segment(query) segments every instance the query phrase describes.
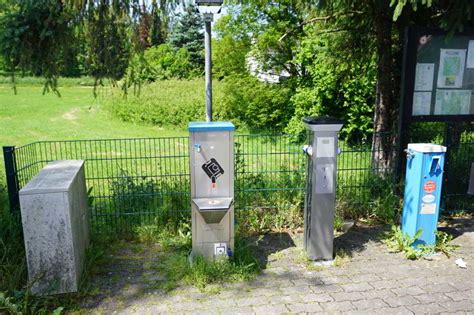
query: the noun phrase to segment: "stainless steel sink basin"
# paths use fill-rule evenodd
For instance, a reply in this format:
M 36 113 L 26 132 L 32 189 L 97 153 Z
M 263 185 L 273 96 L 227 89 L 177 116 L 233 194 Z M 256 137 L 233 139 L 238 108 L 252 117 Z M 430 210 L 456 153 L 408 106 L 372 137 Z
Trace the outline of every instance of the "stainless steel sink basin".
M 196 206 L 206 222 L 212 224 L 220 222 L 225 215 L 229 209 L 233 202 L 233 198 L 195 198 L 191 200 Z

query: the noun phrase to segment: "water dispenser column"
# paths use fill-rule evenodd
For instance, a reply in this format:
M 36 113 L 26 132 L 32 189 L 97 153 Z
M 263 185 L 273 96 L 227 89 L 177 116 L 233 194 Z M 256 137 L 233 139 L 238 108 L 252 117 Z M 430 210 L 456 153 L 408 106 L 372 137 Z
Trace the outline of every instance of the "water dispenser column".
M 405 184 L 403 212 L 402 213 L 402 231 L 404 235 L 407 234 L 411 237 L 415 236 L 418 230 L 422 231 L 421 235 L 415 242 L 414 246 L 423 245 L 434 245 L 436 241 L 437 224 L 439 215 L 443 172 L 446 147 L 437 144 L 415 143 L 410 143 L 407 149 L 407 162 Z
M 190 169 L 192 209 L 192 256 L 200 255 L 209 260 L 222 256 L 230 255 L 234 247 L 234 138 L 235 126 L 229 122 L 193 122 L 189 124 L 190 140 Z
M 309 132 L 309 144 L 303 147 L 303 151 L 309 156 L 307 174 L 307 190 L 305 200 L 305 224 L 304 247 L 310 260 L 333 260 L 333 254 L 334 224 L 336 189 L 336 179 L 338 143 L 338 133 L 342 126 L 342 120 L 329 117 L 305 117 L 303 121 Z

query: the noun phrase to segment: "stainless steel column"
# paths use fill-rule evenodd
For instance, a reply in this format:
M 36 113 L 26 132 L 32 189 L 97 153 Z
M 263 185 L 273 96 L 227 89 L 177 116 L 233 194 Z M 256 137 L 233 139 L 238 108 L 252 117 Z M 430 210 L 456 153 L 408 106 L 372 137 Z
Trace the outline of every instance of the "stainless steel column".
M 234 134 L 235 126 L 229 122 L 191 122 L 189 126 L 190 138 L 190 172 L 192 207 L 192 255 L 200 255 L 210 260 L 231 255 L 234 248 Z
M 329 117 L 305 117 L 303 121 L 309 133 L 309 144 L 304 146 L 303 150 L 309 156 L 307 176 L 307 190 L 305 200 L 305 208 L 304 212 L 305 222 L 305 226 L 304 247 L 310 260 L 333 260 L 334 223 L 336 190 L 337 157 L 338 147 L 338 133 L 342 126 L 342 120 Z

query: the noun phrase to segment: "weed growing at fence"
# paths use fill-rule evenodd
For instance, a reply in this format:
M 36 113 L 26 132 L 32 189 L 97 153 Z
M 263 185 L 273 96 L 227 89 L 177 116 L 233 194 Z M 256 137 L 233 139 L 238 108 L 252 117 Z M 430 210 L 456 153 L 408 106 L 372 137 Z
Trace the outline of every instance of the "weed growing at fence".
M 387 235 L 384 241 L 394 252 L 402 252 L 407 259 L 415 260 L 427 255 L 430 255 L 436 253 L 442 253 L 449 257 L 454 250 L 460 246 L 451 244 L 450 243 L 453 238 L 450 234 L 441 231 L 437 231 L 436 236 L 436 241 L 435 245 L 422 245 L 414 246 L 416 241 L 422 234 L 422 229 L 418 230 L 412 238 L 406 233 L 404 234 L 399 226 L 393 225 L 390 232 Z
M 339 190 L 337 195 L 336 214 L 336 226 L 342 226 L 343 218 L 350 218 L 356 220 L 363 220 L 370 224 L 375 223 L 387 223 L 391 224 L 396 223 L 401 213 L 402 201 L 396 194 L 397 186 L 394 182 L 392 175 L 380 175 L 369 171 L 362 179 L 340 178 L 338 185 Z M 361 191 L 360 187 L 366 188 Z
M 120 229 L 122 233 L 130 233 L 133 229 L 151 221 L 156 226 L 165 226 L 169 224 L 177 226 L 183 221 L 187 219 L 187 215 L 183 210 L 188 209 L 190 205 L 186 193 L 189 189 L 188 181 L 174 181 L 173 178 L 166 178 L 158 180 L 151 179 L 146 177 L 142 178 L 138 178 L 131 176 L 125 171 L 121 171 L 120 176 L 111 182 L 112 202 L 111 208 L 117 216 L 116 226 Z M 150 231 L 152 237 L 156 231 Z M 141 231 L 140 235 L 145 235 L 145 231 Z
M 159 254 L 160 258 L 154 268 L 163 274 L 166 279 L 156 284 L 157 288 L 169 291 L 174 289 L 183 284 L 195 286 L 201 290 L 206 290 L 209 285 L 248 280 L 252 279 L 259 273 L 261 268 L 253 253 L 253 248 L 255 244 L 249 243 L 242 238 L 236 237 L 234 255 L 227 259 L 218 260 L 214 262 L 210 262 L 199 256 L 194 257 L 191 265 L 188 258 L 191 248 L 191 239 L 190 226 L 187 224 L 182 224 L 177 231 L 169 228 L 148 227 L 144 226 L 136 229 L 138 239 L 159 244 L 161 247 Z
M 63 304 L 54 298 L 39 298 L 32 296 L 30 292 L 31 284 L 27 284 L 27 277 L 26 258 L 23 244 L 23 240 L 21 224 L 19 218 L 10 214 L 10 212 L 5 211 L 0 214 L 0 312 L 5 311 L 12 314 L 21 314 L 25 313 L 38 314 L 46 314 Z
M 239 232 L 244 235 L 252 235 L 273 232 L 271 231 L 280 232 L 287 230 L 295 230 L 303 225 L 302 205 L 299 203 L 293 206 L 289 206 L 281 207 L 276 204 L 275 207 L 264 208 L 257 208 L 239 211 L 236 213 Z
M 30 291 L 32 284 L 27 282 L 27 273 L 26 258 L 24 249 L 22 229 L 20 219 L 17 215 L 13 215 L 8 211 L 0 211 L 0 313 L 5 312 L 12 314 L 60 314 L 62 310 L 71 310 L 76 309 L 76 304 L 78 299 L 91 289 L 89 280 L 98 261 L 103 258 L 104 248 L 108 242 L 105 238 L 100 242 L 93 241 L 87 252 L 83 276 L 80 285 L 80 292 L 75 294 L 68 294 L 60 296 L 53 296 L 39 297 L 31 295 Z

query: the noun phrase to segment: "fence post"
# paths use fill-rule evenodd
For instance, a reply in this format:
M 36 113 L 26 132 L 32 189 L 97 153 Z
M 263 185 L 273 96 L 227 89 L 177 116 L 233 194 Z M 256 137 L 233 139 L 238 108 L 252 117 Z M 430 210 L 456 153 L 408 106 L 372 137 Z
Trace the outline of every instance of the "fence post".
M 7 186 L 10 208 L 11 211 L 18 210 L 20 206 L 19 200 L 18 185 L 18 181 L 16 171 L 15 146 L 3 146 L 3 151 L 5 167 Z

